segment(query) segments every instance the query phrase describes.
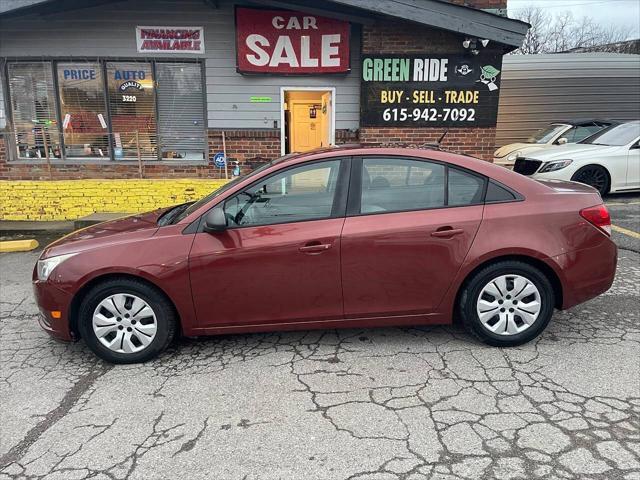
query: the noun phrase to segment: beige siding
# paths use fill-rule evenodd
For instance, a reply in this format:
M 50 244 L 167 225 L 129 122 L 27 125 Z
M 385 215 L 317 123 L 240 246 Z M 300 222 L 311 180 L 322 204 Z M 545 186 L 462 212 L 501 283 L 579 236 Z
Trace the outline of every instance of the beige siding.
M 496 138 L 496 147 L 523 140 L 540 127 L 554 121 L 582 118 L 596 118 L 625 120 L 638 119 L 640 115 L 640 56 L 606 53 L 577 53 L 579 54 L 508 55 L 503 58 L 503 66 Z

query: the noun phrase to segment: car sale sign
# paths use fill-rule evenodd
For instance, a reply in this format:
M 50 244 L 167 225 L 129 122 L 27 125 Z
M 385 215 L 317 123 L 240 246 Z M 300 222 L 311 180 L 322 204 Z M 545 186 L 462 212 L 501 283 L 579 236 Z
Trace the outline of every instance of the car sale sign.
M 236 18 L 237 71 L 243 73 L 307 74 L 330 73 L 342 73 L 350 71 L 349 42 L 349 22 L 298 12 L 237 7 L 235 12 Z

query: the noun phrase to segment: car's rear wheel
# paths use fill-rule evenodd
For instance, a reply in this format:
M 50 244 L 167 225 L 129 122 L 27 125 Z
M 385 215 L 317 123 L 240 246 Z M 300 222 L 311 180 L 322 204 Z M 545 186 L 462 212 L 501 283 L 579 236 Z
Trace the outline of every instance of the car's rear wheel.
M 80 306 L 78 326 L 82 337 L 91 350 L 99 357 L 109 362 L 122 364 L 143 362 L 151 359 L 167 348 L 175 335 L 177 328 L 176 315 L 172 305 L 160 291 L 144 282 L 132 279 L 123 278 L 107 280 L 95 286 L 87 293 Z
M 609 176 L 605 168 L 598 165 L 588 165 L 581 168 L 572 175 L 571 180 L 591 186 L 599 191 L 601 196 L 606 194 L 609 192 L 610 184 Z
M 461 293 L 459 307 L 462 320 L 466 328 L 483 342 L 495 346 L 516 346 L 527 342 L 538 336 L 545 328 L 551 319 L 555 303 L 554 289 L 544 273 L 527 263 L 516 261 L 503 261 L 488 266 L 475 273 L 466 283 Z

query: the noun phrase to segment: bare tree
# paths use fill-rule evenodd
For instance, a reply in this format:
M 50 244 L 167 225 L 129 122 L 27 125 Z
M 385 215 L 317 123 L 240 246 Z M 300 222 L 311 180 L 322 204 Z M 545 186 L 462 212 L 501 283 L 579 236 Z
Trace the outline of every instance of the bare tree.
M 631 30 L 627 28 L 613 26 L 607 27 L 599 24 L 590 17 L 575 18 L 569 10 L 553 16 L 545 9 L 533 7 L 528 7 L 516 12 L 514 18 L 527 22 L 531 27 L 524 39 L 522 47 L 512 53 L 519 54 L 553 53 L 566 51 L 577 48 L 586 48 L 609 44 L 623 41 L 628 38 Z

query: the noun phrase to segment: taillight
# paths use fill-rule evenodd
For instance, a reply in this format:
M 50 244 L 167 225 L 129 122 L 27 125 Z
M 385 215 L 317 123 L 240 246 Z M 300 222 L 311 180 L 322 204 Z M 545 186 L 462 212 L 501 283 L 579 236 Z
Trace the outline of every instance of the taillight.
M 604 204 L 594 206 L 590 207 L 580 210 L 580 215 L 589 222 L 595 226 L 599 228 L 609 236 L 611 235 L 611 219 L 608 210 Z

